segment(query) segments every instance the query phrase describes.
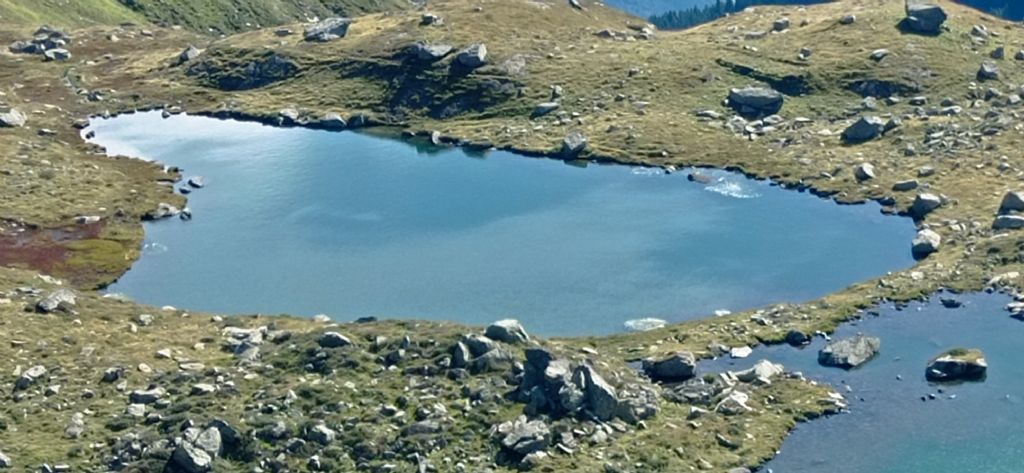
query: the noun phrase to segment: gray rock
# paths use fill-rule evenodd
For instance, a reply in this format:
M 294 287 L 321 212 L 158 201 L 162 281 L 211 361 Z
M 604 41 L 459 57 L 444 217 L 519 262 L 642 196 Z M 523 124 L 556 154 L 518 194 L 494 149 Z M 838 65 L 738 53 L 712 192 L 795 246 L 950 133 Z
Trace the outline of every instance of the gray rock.
M 977 73 L 977 79 L 983 81 L 998 80 L 1000 76 L 999 68 L 995 63 L 989 62 L 985 62 L 981 64 L 981 65 Z
M 762 87 L 731 88 L 728 98 L 728 105 L 742 115 L 749 117 L 776 115 L 781 109 L 784 103 L 784 98 L 782 94 L 770 88 Z
M 508 370 L 515 362 L 515 357 L 513 353 L 503 348 L 497 348 L 483 354 L 472 360 L 470 364 L 470 370 L 475 373 L 492 372 L 498 372 Z
M 788 18 L 783 17 L 778 19 L 773 22 L 773 31 L 780 32 L 789 29 L 791 23 Z
M 909 214 L 916 219 L 920 219 L 938 208 L 942 206 L 942 198 L 936 195 L 928 193 L 921 193 L 916 196 L 909 210 Z
M 438 26 L 443 24 L 443 19 L 439 15 L 432 13 L 427 12 L 422 15 L 420 24 L 426 26 L 435 25 L 433 26 Z
M 455 49 L 451 45 L 443 43 L 430 43 L 418 42 L 410 46 L 409 53 L 416 61 L 430 63 L 438 61 L 449 55 Z
M 16 383 L 16 389 L 25 389 L 30 385 L 36 382 L 48 373 L 48 371 L 43 365 L 35 365 L 24 371 L 21 375 Z
M 907 0 L 905 5 L 906 13 L 906 17 L 905 22 L 906 28 L 912 31 L 925 34 L 940 34 L 943 23 L 947 20 L 947 14 L 940 6 L 920 0 Z
M 842 134 L 843 141 L 850 143 L 858 143 L 868 141 L 876 138 L 882 135 L 886 127 L 885 121 L 877 117 L 871 116 L 864 116 L 845 129 Z
M 1001 60 L 1005 58 L 1005 47 L 999 46 L 993 50 L 990 54 L 991 59 Z
M 993 230 L 1014 230 L 1024 228 L 1024 216 L 1016 215 L 998 215 L 993 222 Z
M 798 330 L 789 330 L 785 338 L 786 343 L 793 346 L 801 346 L 806 345 L 811 343 L 811 337 L 805 333 Z
M 44 52 L 44 56 L 45 60 L 50 61 L 66 61 L 72 58 L 72 54 L 67 49 L 59 48 L 49 49 Z
M 820 350 L 818 356 L 818 362 L 825 366 L 832 366 L 848 369 L 857 367 L 866 362 L 876 355 L 880 348 L 881 342 L 879 338 L 860 335 L 854 337 L 833 341 Z
M 318 339 L 318 345 L 324 348 L 338 348 L 347 346 L 352 344 L 351 340 L 337 332 L 326 332 Z
M 330 445 L 337 437 L 337 433 L 324 424 L 318 424 L 308 429 L 305 436 L 306 440 L 324 445 Z
M 196 437 L 188 439 L 197 447 L 211 456 L 215 458 L 221 454 L 222 446 L 222 440 L 219 429 L 212 427 L 208 427 L 202 430 L 196 429 Z
M 199 57 L 201 53 L 201 51 L 193 45 L 189 45 L 186 49 L 179 54 L 178 59 L 178 64 L 183 64 L 191 61 Z
M 76 294 L 72 290 L 62 288 L 52 292 L 45 298 L 36 304 L 36 311 L 42 313 L 51 313 L 59 310 L 64 311 L 70 311 L 75 307 L 77 298 Z
M 13 463 L 10 457 L 2 452 L 0 452 L 0 469 L 5 469 L 13 467 Z
M 73 414 L 66 427 L 64 433 L 65 438 L 70 439 L 79 439 L 85 430 L 85 424 L 84 415 L 80 413 Z
M 876 176 L 875 169 L 873 165 L 869 163 L 862 163 L 855 168 L 854 172 L 855 178 L 859 181 L 867 181 L 875 178 Z
M 495 322 L 488 326 L 485 332 L 485 336 L 489 339 L 511 344 L 525 343 L 530 340 L 529 336 L 523 326 L 517 320 L 511 319 L 503 319 Z
M 206 452 L 191 442 L 182 442 L 174 451 L 169 462 L 170 471 L 180 471 L 183 473 L 205 473 L 211 471 L 213 462 L 212 457 Z
M 979 350 L 954 350 L 945 353 L 931 361 L 926 370 L 926 378 L 930 381 L 978 380 L 986 377 L 988 365 L 983 353 Z
M 1002 213 L 1014 211 L 1024 211 L 1024 192 L 1012 191 L 1008 191 L 1004 196 L 1001 202 L 999 210 Z
M 5 112 L 0 112 L 0 128 L 12 128 L 23 127 L 27 122 L 27 116 L 18 109 L 12 108 Z
M 670 382 L 683 381 L 695 377 L 697 364 L 695 356 L 689 352 L 681 351 L 659 360 L 644 360 L 643 368 L 648 377 L 655 381 L 662 382 Z
M 567 134 L 563 140 L 560 153 L 563 158 L 574 158 L 579 156 L 587 147 L 587 138 L 581 131 L 575 130 Z
M 473 357 L 478 357 L 495 349 L 499 346 L 497 344 L 494 340 L 482 335 L 470 334 L 462 337 L 461 342 L 466 346 Z
M 130 417 L 139 418 L 145 417 L 146 413 L 146 406 L 142 404 L 131 404 L 126 407 L 124 413 Z
M 112 367 L 105 370 L 100 382 L 109 383 L 113 383 L 119 380 L 123 377 L 125 371 L 123 367 Z
M 166 390 L 160 386 L 146 390 L 138 390 L 132 391 L 129 395 L 129 399 L 132 404 L 141 404 L 146 405 L 155 403 L 162 398 L 166 394 Z
M 443 432 L 444 428 L 437 420 L 426 419 L 428 420 L 419 421 L 406 426 L 402 431 L 402 435 L 405 436 L 428 435 Z
M 582 389 L 584 393 L 584 401 L 589 411 L 600 420 L 606 421 L 615 417 L 619 407 L 619 402 L 616 390 L 601 377 L 592 367 L 585 365 L 578 366 L 573 375 L 573 379 Z
M 348 29 L 352 22 L 352 19 L 335 17 L 326 19 L 306 28 L 304 32 L 304 37 L 305 41 L 316 42 L 326 42 L 335 40 L 346 36 Z
M 459 52 L 456 58 L 457 63 L 464 67 L 471 69 L 475 69 L 484 66 L 487 62 L 487 48 L 485 44 L 481 43 L 476 43 Z
M 892 189 L 898 192 L 904 192 L 914 190 L 919 187 L 919 182 L 916 180 L 905 180 L 894 183 Z
M 550 429 L 547 424 L 539 420 L 528 421 L 524 416 L 517 419 L 509 428 L 509 433 L 500 441 L 503 447 L 520 455 L 526 455 L 546 449 L 551 443 L 552 438 Z
M 922 259 L 939 250 L 941 245 L 941 236 L 932 230 L 928 229 L 921 229 L 912 241 L 912 253 L 916 259 Z
M 890 51 L 886 49 L 877 49 L 872 52 L 870 56 L 871 59 L 877 62 L 882 60 L 890 54 Z
M 735 390 L 732 390 L 716 404 L 715 411 L 721 414 L 728 416 L 738 415 L 754 410 L 746 404 L 749 402 L 749 395 L 743 392 Z
M 467 367 L 472 358 L 469 348 L 465 344 L 460 341 L 455 344 L 452 348 L 452 368 L 463 368 Z
M 312 125 L 329 130 L 344 130 L 347 126 L 347 122 L 340 114 L 331 112 L 326 114 Z
M 214 385 L 206 383 L 197 383 L 192 386 L 191 390 L 190 395 L 195 396 L 201 396 L 211 394 L 215 392 L 216 388 Z
M 840 18 L 839 23 L 842 25 L 851 25 L 855 23 L 856 21 L 856 15 L 851 14 L 847 14 Z
M 558 109 L 561 105 L 557 102 L 544 102 L 537 105 L 532 112 L 531 116 L 535 118 L 543 116 L 548 114 Z
M 737 380 L 747 383 L 752 383 L 762 385 L 766 385 L 770 384 L 772 379 L 780 375 L 784 372 L 784 367 L 780 364 L 773 363 L 767 360 L 760 360 L 752 367 L 746 370 L 733 373 Z

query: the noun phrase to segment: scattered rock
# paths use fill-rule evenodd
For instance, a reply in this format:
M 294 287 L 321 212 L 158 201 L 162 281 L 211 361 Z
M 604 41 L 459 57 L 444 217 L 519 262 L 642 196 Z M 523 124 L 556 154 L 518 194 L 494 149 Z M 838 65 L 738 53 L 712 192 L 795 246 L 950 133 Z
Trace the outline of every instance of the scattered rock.
M 680 351 L 660 360 L 644 360 L 643 365 L 643 369 L 648 376 L 654 381 L 661 382 L 672 382 L 683 381 L 695 377 L 697 364 L 695 356 L 692 353 Z
M 4 112 L 0 112 L 0 128 L 16 128 L 25 126 L 27 122 L 27 116 L 18 109 L 12 108 Z
M 741 382 L 757 384 L 758 385 L 767 385 L 771 384 L 771 380 L 777 376 L 783 374 L 784 370 L 783 365 L 773 363 L 767 360 L 760 360 L 754 366 L 749 369 L 733 373 L 733 376 Z
M 874 166 L 869 163 L 862 163 L 855 168 L 854 172 L 855 178 L 859 181 L 865 181 L 873 179 L 876 177 L 875 170 Z
M 998 215 L 993 222 L 993 230 L 1015 230 L 1024 228 L 1024 216 L 1018 215 Z
M 909 214 L 916 219 L 920 219 L 938 208 L 942 206 L 942 199 L 936 195 L 928 193 L 923 193 L 916 196 L 909 210 Z
M 352 344 L 351 340 L 337 332 L 326 332 L 318 339 L 318 345 L 324 348 L 335 348 L 344 347 Z
M 906 13 L 906 17 L 905 22 L 906 28 L 912 31 L 925 34 L 940 34 L 943 23 L 947 20 L 947 15 L 943 9 L 937 5 L 919 0 L 907 0 L 905 5 Z
M 562 142 L 561 152 L 561 156 L 568 159 L 575 158 L 579 156 L 583 152 L 587 146 L 587 139 L 581 131 L 575 130 L 565 136 Z
M 520 455 L 526 455 L 546 449 L 551 443 L 552 436 L 548 425 L 542 421 L 538 420 L 528 421 L 525 416 L 520 416 L 516 421 L 507 426 L 499 426 L 498 430 L 501 431 L 507 428 L 507 433 L 501 440 L 501 446 Z
M 736 359 L 741 359 L 749 357 L 753 353 L 753 349 L 747 346 L 742 346 L 740 347 L 734 347 L 730 349 L 729 354 L 731 358 Z
M 847 369 L 854 368 L 866 362 L 876 355 L 880 348 L 881 342 L 879 338 L 860 335 L 854 337 L 830 342 L 818 353 L 818 362 L 825 366 L 832 366 Z
M 504 319 L 493 323 L 485 330 L 485 336 L 490 339 L 512 344 L 527 343 L 530 339 L 525 329 L 517 320 L 511 319 Z
M 186 442 L 181 443 L 174 451 L 168 464 L 168 470 L 173 471 L 178 471 L 182 473 L 205 473 L 211 471 L 213 463 L 212 457 L 206 452 L 191 442 Z
M 1014 191 L 1009 191 L 1004 195 L 999 208 L 999 212 L 1002 213 L 1024 211 L 1024 192 Z
M 418 42 L 409 47 L 409 53 L 416 61 L 427 63 L 432 63 L 440 60 L 449 55 L 455 48 L 449 44 L 441 43 L 430 43 Z
M 199 57 L 201 53 L 199 49 L 192 45 L 189 45 L 186 49 L 179 54 L 178 59 L 178 64 L 183 64 L 191 61 Z
M 784 101 L 783 95 L 777 91 L 769 88 L 752 86 L 743 88 L 735 88 L 730 90 L 728 101 L 729 106 L 742 115 L 749 117 L 756 117 L 773 115 L 778 113 L 782 108 Z
M 843 142 L 852 143 L 859 143 L 871 140 L 881 136 L 885 130 L 886 122 L 878 117 L 870 116 L 864 116 L 848 127 L 842 133 Z
M 76 304 L 77 297 L 73 290 L 61 288 L 52 292 L 45 298 L 39 301 L 35 307 L 36 311 L 40 313 L 50 313 L 58 311 L 63 311 L 68 312 L 73 310 Z
M 487 61 L 487 48 L 485 44 L 481 43 L 476 43 L 459 52 L 456 58 L 457 63 L 464 67 L 471 69 L 475 69 L 486 65 Z
M 352 22 L 352 19 L 335 17 L 326 19 L 306 28 L 304 32 L 304 37 L 305 41 L 316 42 L 329 42 L 346 36 L 348 29 Z
M 991 81 L 998 80 L 1000 76 L 999 68 L 995 63 L 989 62 L 985 62 L 981 64 L 981 65 L 977 73 L 978 80 L 983 81 Z
M 535 118 L 543 116 L 548 114 L 558 109 L 561 105 L 557 102 L 544 102 L 537 105 L 532 112 L 531 117 Z
M 917 259 L 922 259 L 939 250 L 941 245 L 941 236 L 937 233 L 930 229 L 921 229 L 912 241 L 912 254 Z

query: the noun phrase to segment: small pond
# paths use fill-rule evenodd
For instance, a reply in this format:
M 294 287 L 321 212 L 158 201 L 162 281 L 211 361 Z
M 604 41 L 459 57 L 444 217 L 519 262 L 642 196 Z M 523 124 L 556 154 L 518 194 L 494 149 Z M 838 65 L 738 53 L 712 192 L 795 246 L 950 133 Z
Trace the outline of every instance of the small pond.
M 729 310 L 813 299 L 862 280 L 911 266 L 910 242 L 915 232 L 911 220 L 881 215 L 878 205 L 846 206 L 725 171 L 703 171 L 712 178 L 708 185 L 688 181 L 685 172 L 667 175 L 657 170 L 617 165 L 580 166 L 497 151 L 476 154 L 460 149 L 431 147 L 354 132 L 335 133 L 181 115 L 163 119 L 159 113 L 141 113 L 94 121 L 90 130 L 109 152 L 160 161 L 184 169 L 185 177 L 202 176 L 207 186 L 190 193 L 191 222 L 172 219 L 147 224 L 144 256 L 109 291 L 126 294 L 144 303 L 230 313 L 327 314 L 341 321 L 362 317 L 438 319 L 481 325 L 505 316 L 519 318 L 531 332 L 549 335 L 605 334 L 624 330 L 627 320 L 651 317 L 675 322 Z
M 808 378 L 831 384 L 849 400 L 850 412 L 799 425 L 783 444 L 780 454 L 763 468 L 778 473 L 901 473 L 1020 472 L 1024 453 L 1024 367 L 1019 348 L 1024 337 L 1024 322 L 1011 318 L 1003 308 L 1010 298 L 1000 295 L 974 294 L 954 297 L 965 304 L 959 309 L 946 309 L 937 299 L 929 303 L 915 303 L 899 311 L 890 307 L 840 329 L 833 337 L 848 337 L 860 333 L 880 337 L 882 345 L 878 356 L 851 372 L 817 365 L 817 351 L 826 343 L 818 337 L 812 345 L 799 349 L 786 346 L 761 347 L 745 360 L 720 359 L 700 365 L 706 371 L 745 369 L 761 358 L 784 364 L 788 371 L 800 371 Z M 990 367 L 985 381 L 956 384 L 935 384 L 925 381 L 925 367 L 930 359 L 952 347 L 981 348 Z

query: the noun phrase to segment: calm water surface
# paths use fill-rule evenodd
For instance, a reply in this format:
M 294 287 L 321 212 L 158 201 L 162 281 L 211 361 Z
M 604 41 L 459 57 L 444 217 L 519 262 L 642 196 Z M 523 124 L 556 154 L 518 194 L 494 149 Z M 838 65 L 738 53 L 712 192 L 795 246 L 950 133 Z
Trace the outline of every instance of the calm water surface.
M 956 296 L 966 303 L 961 309 L 946 309 L 938 302 L 915 304 L 903 310 L 883 309 L 881 317 L 870 316 L 854 325 L 845 326 L 834 336 L 845 337 L 861 332 L 882 338 L 881 354 L 858 369 L 849 372 L 816 364 L 817 351 L 825 344 L 821 339 L 801 350 L 785 346 L 758 348 L 750 358 L 738 361 L 720 359 L 701 366 L 706 370 L 747 368 L 762 357 L 784 364 L 789 371 L 802 371 L 808 378 L 830 383 L 848 398 L 851 412 L 800 425 L 784 443 L 780 454 L 764 467 L 776 473 L 953 473 L 968 472 L 1007 473 L 1024 471 L 1024 368 L 1020 347 L 1024 337 L 1024 322 L 1010 318 L 1003 309 L 1009 298 L 997 295 Z M 924 376 L 927 360 L 952 347 L 982 348 L 990 367 L 985 382 L 945 385 L 927 383 Z M 921 401 L 928 394 L 937 394 L 937 400 Z
M 440 319 L 479 324 L 506 317 L 517 317 L 533 332 L 551 335 L 603 334 L 622 330 L 626 320 L 647 317 L 676 321 L 777 302 L 809 300 L 853 283 L 912 265 L 909 245 L 915 231 L 910 220 L 880 215 L 877 205 L 843 206 L 730 173 L 714 172 L 710 187 L 686 181 L 685 176 L 623 166 L 570 166 L 560 161 L 522 157 L 502 151 L 473 156 L 460 149 L 424 149 L 405 142 L 355 133 L 336 133 L 182 116 L 163 120 L 157 112 L 95 121 L 96 141 L 112 153 L 143 157 L 183 168 L 186 176 L 203 175 L 208 185 L 190 196 L 193 221 L 167 220 L 146 225 L 146 253 L 112 289 L 145 303 L 231 313 L 328 314 L 341 321 L 363 316 Z

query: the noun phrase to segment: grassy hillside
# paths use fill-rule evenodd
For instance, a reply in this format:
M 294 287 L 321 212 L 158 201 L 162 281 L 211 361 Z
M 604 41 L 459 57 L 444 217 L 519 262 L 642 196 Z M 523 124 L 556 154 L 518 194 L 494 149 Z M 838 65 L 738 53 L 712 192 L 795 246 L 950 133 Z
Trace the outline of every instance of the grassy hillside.
M 223 33 L 269 26 L 331 15 L 354 15 L 407 7 L 409 0 L 0 0 L 0 23 L 24 24 L 33 26 L 44 23 L 70 27 L 97 25 L 114 25 L 124 22 L 151 22 L 170 25 L 181 25 L 197 31 Z
M 117 0 L 0 0 L 0 23 L 9 23 L 35 25 L 46 23 L 71 27 L 99 24 L 116 24 L 129 21 L 133 22 L 144 21 L 143 17 L 127 8 Z

